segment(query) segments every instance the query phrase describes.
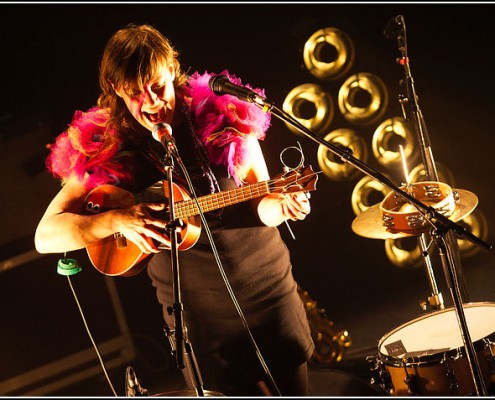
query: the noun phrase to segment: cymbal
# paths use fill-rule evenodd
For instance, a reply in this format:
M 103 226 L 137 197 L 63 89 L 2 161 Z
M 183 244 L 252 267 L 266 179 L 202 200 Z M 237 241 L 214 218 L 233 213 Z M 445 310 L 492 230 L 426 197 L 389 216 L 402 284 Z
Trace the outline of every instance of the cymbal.
M 352 223 L 351 227 L 354 233 L 367 238 L 378 239 L 394 239 L 407 237 L 418 236 L 429 230 L 430 226 L 420 231 L 417 230 L 412 233 L 398 232 L 385 227 L 383 224 L 379 207 L 381 202 L 370 207 L 355 218 Z M 476 195 L 469 191 L 461 189 L 452 189 L 458 193 L 458 198 L 454 212 L 448 219 L 456 222 L 468 216 L 476 207 L 478 203 L 478 199 Z

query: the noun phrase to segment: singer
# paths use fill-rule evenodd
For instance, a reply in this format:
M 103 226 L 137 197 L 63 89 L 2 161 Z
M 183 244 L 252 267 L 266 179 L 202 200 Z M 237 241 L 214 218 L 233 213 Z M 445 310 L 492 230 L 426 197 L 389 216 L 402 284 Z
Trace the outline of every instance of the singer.
M 68 129 L 59 135 L 51 145 L 46 164 L 48 169 L 61 183 L 61 189 L 48 206 L 38 225 L 35 236 L 35 246 L 39 253 L 62 253 L 84 248 L 118 232 L 150 256 L 147 271 L 163 309 L 163 315 L 168 325 L 173 327 L 174 319 L 166 310 L 173 302 L 172 278 L 170 250 L 157 248 L 168 243 L 165 233 L 166 222 L 157 216 L 167 206 L 163 199 L 90 213 L 83 209 L 84 200 L 91 190 L 105 184 L 113 185 L 136 194 L 146 193 L 151 186 L 165 178 L 163 144 L 153 138 L 152 132 L 157 124 L 169 124 L 176 147 L 192 181 L 198 197 L 270 179 L 259 141 L 264 139 L 270 124 L 270 116 L 254 104 L 230 95 L 218 95 L 209 88 L 209 82 L 215 74 L 195 72 L 187 76 L 181 68 L 177 52 L 163 35 L 152 26 L 131 24 L 116 32 L 108 41 L 101 60 L 99 81 L 101 92 L 95 106 L 85 111 L 76 111 Z M 276 227 L 286 220 L 303 220 L 310 211 L 310 204 L 304 193 L 287 194 L 272 194 L 206 213 L 206 217 L 228 279 L 277 388 L 283 396 L 303 396 L 307 394 L 307 362 L 314 349 L 306 314 L 293 277 L 289 253 Z M 179 253 L 184 319 L 206 390 L 217 391 L 229 396 L 278 395 L 260 363 L 223 281 L 207 235 L 204 229 L 194 247 Z M 174 167 L 174 183 L 180 182 L 187 189 L 182 171 Z M 234 84 L 242 86 L 241 80 L 226 70 L 221 72 Z M 263 98 L 263 90 L 250 88 Z

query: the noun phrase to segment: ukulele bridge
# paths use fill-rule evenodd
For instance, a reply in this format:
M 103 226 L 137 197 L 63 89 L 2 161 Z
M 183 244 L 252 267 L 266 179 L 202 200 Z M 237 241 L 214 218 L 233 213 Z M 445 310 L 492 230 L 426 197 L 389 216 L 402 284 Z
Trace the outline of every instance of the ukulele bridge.
M 127 246 L 127 241 L 125 237 L 122 233 L 118 232 L 117 232 L 113 234 L 115 241 L 116 239 L 116 244 L 117 248 L 126 248 Z

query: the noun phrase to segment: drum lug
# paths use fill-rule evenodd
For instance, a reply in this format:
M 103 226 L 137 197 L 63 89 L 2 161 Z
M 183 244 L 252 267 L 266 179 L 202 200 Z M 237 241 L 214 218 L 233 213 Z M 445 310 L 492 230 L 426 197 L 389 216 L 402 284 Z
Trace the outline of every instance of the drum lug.
M 486 357 L 486 362 L 488 366 L 490 376 L 491 375 L 495 375 L 495 357 L 491 355 L 490 355 Z
M 454 394 L 458 392 L 459 390 L 459 384 L 456 377 L 455 370 L 450 368 L 448 360 L 445 354 L 442 362 L 445 366 L 446 370 L 446 376 L 449 384 L 449 388 Z M 455 361 L 459 359 L 461 356 L 459 349 L 458 350 L 456 356 L 451 358 Z
M 493 347 L 492 347 L 494 343 L 490 340 L 488 339 L 484 339 L 484 341 L 485 347 L 489 349 L 490 355 L 486 355 L 486 362 L 488 366 L 490 376 L 491 375 L 495 375 L 495 357 L 493 353 Z
M 449 384 L 449 389 L 454 392 L 458 392 L 459 388 L 459 385 L 456 378 L 455 371 L 447 367 L 447 377 Z
M 384 390 L 388 393 L 391 394 L 393 390 L 393 386 L 390 374 L 386 369 L 383 364 L 383 362 L 374 356 L 367 356 L 366 361 L 368 362 L 371 375 L 370 384 L 378 386 Z

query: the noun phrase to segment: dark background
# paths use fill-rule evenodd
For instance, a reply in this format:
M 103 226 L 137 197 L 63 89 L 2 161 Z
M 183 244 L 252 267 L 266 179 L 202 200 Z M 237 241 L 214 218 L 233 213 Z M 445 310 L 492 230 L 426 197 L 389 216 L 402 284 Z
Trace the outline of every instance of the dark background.
M 475 193 L 480 201 L 477 210 L 486 220 L 486 241 L 493 242 L 493 203 L 495 199 L 493 149 L 495 141 L 493 125 L 494 5 L 488 4 L 253 4 L 121 4 L 98 5 L 80 4 L 0 4 L 0 51 L 1 57 L 0 136 L 1 174 L 0 199 L 2 222 L 0 237 L 0 309 L 2 317 L 0 324 L 0 394 L 90 395 L 111 395 L 95 358 L 83 363 L 78 355 L 59 373 L 51 363 L 92 347 L 65 277 L 56 274 L 59 255 L 37 256 L 33 247 L 33 235 L 38 221 L 59 185 L 44 169 L 45 145 L 66 128 L 76 109 L 84 110 L 95 104 L 98 94 L 98 62 L 110 34 L 130 22 L 149 23 L 161 30 L 178 49 L 184 69 L 217 72 L 227 69 L 254 86 L 265 88 L 267 97 L 280 107 L 291 88 L 304 83 L 320 83 L 337 103 L 338 88 L 350 74 L 367 71 L 383 78 L 391 99 L 384 118 L 402 115 L 397 99 L 404 71 L 394 62 L 399 55 L 396 41 L 385 38 L 383 30 L 388 20 L 399 14 L 405 17 L 411 70 L 436 161 L 449 168 L 455 179 L 455 186 Z M 359 177 L 348 181 L 334 181 L 321 174 L 312 199 L 312 212 L 304 221 L 290 224 L 297 240 L 291 239 L 284 224 L 280 228 L 292 253 L 294 275 L 302 288 L 325 310 L 335 329 L 347 329 L 353 341 L 342 362 L 331 366 L 368 380 L 365 357 L 376 354 L 378 341 L 387 333 L 423 313 L 419 305 L 432 293 L 424 266 L 402 268 L 393 264 L 385 254 L 384 241 L 361 237 L 350 230 L 355 217 L 349 200 Z M 160 311 L 145 272 L 132 278 L 114 278 L 128 327 L 119 326 L 103 276 L 95 271 L 83 250 L 69 255 L 83 266 L 82 272 L 70 278 L 97 344 L 122 334 L 131 336 L 136 355 L 109 370 L 117 392 L 123 394 L 125 365 L 135 365 L 139 377 L 150 386 L 170 390 L 180 386 L 162 326 Z M 347 33 L 355 44 L 355 63 L 345 78 L 322 83 L 305 69 L 302 56 L 303 45 L 315 30 L 333 26 Z M 467 302 L 493 302 L 495 271 L 492 253 L 474 251 L 462 256 L 461 274 Z M 316 157 L 317 143 L 291 132 L 275 116 L 263 146 L 271 174 L 281 172 L 279 153 L 286 147 L 301 143 L 308 163 L 319 169 Z M 337 111 L 329 129 L 356 128 L 370 147 L 373 131 L 379 123 L 366 127 L 353 127 Z M 434 275 L 447 307 L 453 304 L 435 248 L 432 252 Z M 39 383 L 13 385 L 14 378 L 36 369 L 33 376 L 44 376 L 42 384 L 56 383 L 43 391 L 35 388 Z M 75 381 L 61 384 L 74 364 L 77 368 Z M 371 159 L 370 163 L 389 174 L 397 173 L 380 166 Z M 334 387 L 317 395 L 336 395 Z M 84 371 L 96 367 L 96 371 L 84 379 Z

